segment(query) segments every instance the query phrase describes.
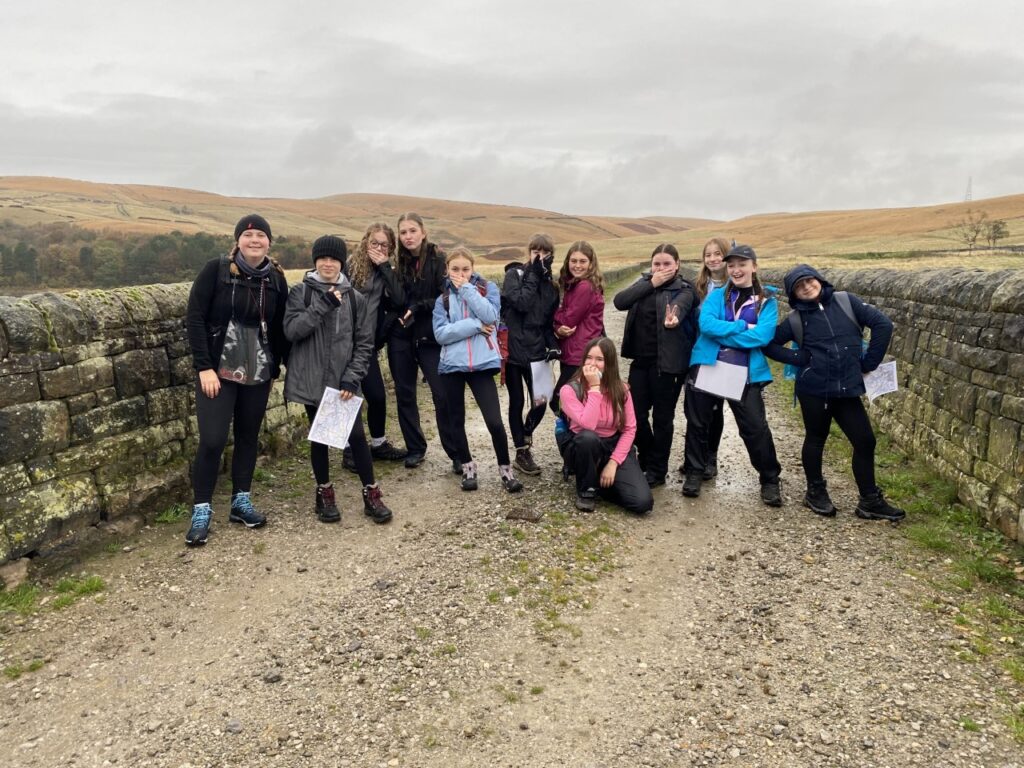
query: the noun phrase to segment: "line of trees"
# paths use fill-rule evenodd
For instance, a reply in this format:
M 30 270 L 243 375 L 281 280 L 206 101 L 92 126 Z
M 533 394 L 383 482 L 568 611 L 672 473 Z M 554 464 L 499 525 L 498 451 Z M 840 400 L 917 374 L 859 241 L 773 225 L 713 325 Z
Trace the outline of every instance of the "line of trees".
M 178 231 L 156 235 L 105 231 L 97 232 L 65 224 L 49 224 L 26 226 L 6 221 L 0 223 L 0 285 L 15 288 L 62 288 L 113 287 L 125 285 L 190 281 L 206 261 L 231 249 L 231 236 L 204 233 L 186 234 Z M 286 268 L 298 268 L 309 265 L 310 243 L 300 238 L 278 237 L 274 241 L 271 255 Z

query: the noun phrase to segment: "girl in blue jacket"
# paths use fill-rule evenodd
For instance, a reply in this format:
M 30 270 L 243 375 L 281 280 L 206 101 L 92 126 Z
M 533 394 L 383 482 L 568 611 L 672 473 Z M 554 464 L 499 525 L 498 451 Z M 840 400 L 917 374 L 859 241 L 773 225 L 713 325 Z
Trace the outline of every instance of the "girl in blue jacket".
M 500 368 L 501 361 L 497 338 L 497 325 L 500 314 L 500 295 L 496 284 L 474 272 L 474 256 L 467 248 L 457 247 L 446 256 L 447 276 L 442 294 L 436 300 L 432 318 L 434 335 L 441 347 L 438 372 L 448 409 L 449 423 L 455 434 L 456 461 L 462 464 L 462 489 L 468 491 L 477 489 L 477 468 L 471 454 L 465 428 L 465 386 L 469 386 L 485 420 L 497 457 L 502 484 L 508 492 L 520 492 L 523 487 L 513 473 L 510 460 L 507 435 L 501 416 L 499 400 L 494 377 Z
M 761 349 L 772 341 L 778 317 L 775 289 L 762 286 L 757 277 L 756 253 L 748 245 L 737 245 L 729 251 L 726 258 L 729 280 L 726 285 L 713 291 L 702 304 L 700 314 L 700 334 L 693 348 L 684 406 L 687 422 L 683 495 L 698 497 L 709 454 L 708 434 L 715 407 L 722 398 L 696 388 L 696 374 L 701 365 L 714 366 L 720 361 L 747 368 L 746 382 L 739 400 L 728 400 L 753 467 L 758 471 L 763 502 L 770 506 L 782 506 L 779 476 L 781 472 L 771 432 L 767 423 L 762 390 L 773 379 L 766 359 Z
M 796 340 L 800 349 L 788 350 L 771 347 L 772 357 L 799 366 L 795 387 L 805 427 L 802 460 L 807 482 L 804 504 L 817 514 L 832 517 L 837 511 L 829 496 L 822 470 L 822 456 L 832 421 L 837 423 L 853 447 L 852 466 L 860 497 L 854 514 L 865 519 L 897 521 L 905 516 L 904 511 L 888 504 L 875 482 L 874 459 L 876 440 L 861 397 L 866 392 L 862 375 L 876 369 L 882 361 L 893 333 L 893 324 L 883 313 L 851 294 L 837 293 L 826 279 L 812 267 L 801 263 L 787 273 L 783 282 L 794 314 L 780 324 L 773 337 L 777 345 Z M 864 326 L 871 329 L 870 343 L 864 351 L 862 340 Z

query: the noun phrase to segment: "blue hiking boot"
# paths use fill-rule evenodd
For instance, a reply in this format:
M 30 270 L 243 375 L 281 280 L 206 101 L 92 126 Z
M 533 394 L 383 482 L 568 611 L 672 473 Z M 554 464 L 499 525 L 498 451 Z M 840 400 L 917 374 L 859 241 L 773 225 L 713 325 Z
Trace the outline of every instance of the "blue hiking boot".
M 266 517 L 259 513 L 252 504 L 249 492 L 237 492 L 232 498 L 229 521 L 243 524 L 249 528 L 257 528 L 266 524 Z
M 186 535 L 185 539 L 187 546 L 199 546 L 204 545 L 207 541 L 209 533 L 212 514 L 212 510 L 209 503 L 194 504 L 191 521 L 191 525 Z

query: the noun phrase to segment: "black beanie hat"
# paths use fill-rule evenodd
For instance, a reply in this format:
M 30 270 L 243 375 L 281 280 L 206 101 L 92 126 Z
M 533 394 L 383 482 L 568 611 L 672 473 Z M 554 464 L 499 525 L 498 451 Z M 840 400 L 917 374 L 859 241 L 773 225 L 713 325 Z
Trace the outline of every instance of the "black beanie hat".
M 236 225 L 234 232 L 234 236 L 236 243 L 244 231 L 251 229 L 262 231 L 267 235 L 268 240 L 272 241 L 273 239 L 269 223 L 261 216 L 257 214 L 249 214 L 240 219 Z
M 317 259 L 326 258 L 330 258 L 338 261 L 344 265 L 347 254 L 347 249 L 345 241 L 338 237 L 330 235 L 325 235 L 318 238 L 312 245 L 312 258 L 315 266 Z

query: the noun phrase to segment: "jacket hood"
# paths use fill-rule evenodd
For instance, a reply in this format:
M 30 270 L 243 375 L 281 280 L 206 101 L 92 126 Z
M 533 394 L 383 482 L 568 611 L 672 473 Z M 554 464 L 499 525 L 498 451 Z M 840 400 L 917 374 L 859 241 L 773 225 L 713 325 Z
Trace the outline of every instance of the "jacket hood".
M 329 287 L 335 287 L 343 292 L 351 288 L 351 284 L 347 277 L 343 272 L 339 274 L 337 282 L 333 284 L 328 283 L 322 279 L 316 270 L 309 270 L 303 278 L 303 283 L 308 284 L 315 288 L 321 289 L 325 289 Z
M 504 272 L 508 272 L 514 269 L 526 269 L 527 264 L 520 262 L 509 262 L 504 268 Z
M 796 308 L 800 306 L 806 308 L 814 308 L 817 303 L 801 301 L 795 297 L 794 291 L 796 284 L 801 280 L 807 278 L 817 279 L 822 284 L 822 291 L 819 301 L 826 304 L 835 288 L 815 268 L 805 264 L 798 264 L 785 274 L 784 281 L 784 287 L 790 306 Z

